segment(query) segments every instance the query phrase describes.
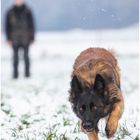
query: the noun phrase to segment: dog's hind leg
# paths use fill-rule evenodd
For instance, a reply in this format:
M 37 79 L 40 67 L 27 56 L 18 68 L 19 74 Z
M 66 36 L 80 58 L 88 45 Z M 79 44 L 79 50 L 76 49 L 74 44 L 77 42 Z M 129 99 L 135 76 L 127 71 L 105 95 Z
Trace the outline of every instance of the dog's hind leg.
M 115 93 L 119 100 L 119 101 L 115 103 L 111 113 L 109 115 L 106 126 L 105 130 L 106 132 L 107 137 L 110 138 L 113 136 L 117 129 L 118 125 L 118 121 L 120 118 L 123 112 L 124 106 L 124 102 L 122 94 L 120 90 L 121 89 L 118 89 L 115 87 L 117 90 L 116 90 L 117 92 Z
M 87 133 L 89 140 L 99 140 L 98 135 L 99 134 L 95 131 L 92 132 L 88 133 Z

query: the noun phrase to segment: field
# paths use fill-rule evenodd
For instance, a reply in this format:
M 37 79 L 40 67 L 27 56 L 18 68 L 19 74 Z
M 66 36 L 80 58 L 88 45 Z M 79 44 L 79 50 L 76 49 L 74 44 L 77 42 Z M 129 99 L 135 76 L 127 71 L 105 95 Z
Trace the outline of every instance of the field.
M 139 89 L 138 86 L 138 77 L 139 73 L 138 66 L 138 33 L 136 27 L 129 28 L 116 30 L 92 31 L 86 31 L 76 30 L 64 32 L 57 32 L 37 33 L 36 42 L 31 47 L 30 56 L 31 54 L 32 74 L 31 79 L 26 79 L 23 77 L 24 73 L 23 59 L 21 54 L 20 72 L 20 76 L 18 80 L 12 80 L 12 55 L 12 51 L 5 42 L 3 37 L 2 39 L 1 56 L 1 100 L 2 98 L 1 107 L 1 126 L 2 130 L 1 135 L 1 140 L 87 140 L 87 137 L 84 133 L 80 132 L 78 119 L 72 111 L 70 103 L 68 102 L 70 78 L 74 61 L 78 54 L 83 50 L 89 47 L 100 47 L 114 49 L 121 68 L 121 84 L 122 90 L 125 100 L 125 109 L 116 134 L 112 140 L 139 140 L 138 113 L 139 115 L 138 98 Z M 104 129 L 106 123 L 102 119 L 99 124 L 100 131 L 99 132 L 99 136 L 101 140 L 106 140 Z

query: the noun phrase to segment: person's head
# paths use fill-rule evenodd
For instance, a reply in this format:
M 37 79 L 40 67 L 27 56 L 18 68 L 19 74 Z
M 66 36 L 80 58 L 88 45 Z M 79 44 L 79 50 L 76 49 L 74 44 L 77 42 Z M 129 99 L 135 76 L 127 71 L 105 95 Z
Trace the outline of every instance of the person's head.
M 21 6 L 24 2 L 24 0 L 15 0 L 15 5 L 17 6 Z

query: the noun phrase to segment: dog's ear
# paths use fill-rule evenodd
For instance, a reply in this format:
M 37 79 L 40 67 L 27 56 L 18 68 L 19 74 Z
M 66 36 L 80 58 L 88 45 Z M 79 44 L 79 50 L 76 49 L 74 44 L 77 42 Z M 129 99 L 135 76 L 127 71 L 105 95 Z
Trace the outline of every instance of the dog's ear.
M 70 92 L 69 100 L 74 106 L 73 107 L 74 113 L 75 111 L 76 107 L 75 109 L 75 104 L 77 101 L 78 97 L 82 94 L 83 90 L 83 88 L 81 83 L 78 79 L 77 76 L 74 75 L 72 78 L 70 85 L 71 87 L 69 92 Z
M 82 93 L 83 89 L 81 82 L 78 80 L 77 76 L 74 75 L 71 82 L 71 88 L 74 93 L 80 95 L 78 94 Z
M 94 86 L 94 90 L 103 95 L 104 93 L 105 86 L 105 82 L 103 78 L 100 74 L 97 74 L 95 80 Z

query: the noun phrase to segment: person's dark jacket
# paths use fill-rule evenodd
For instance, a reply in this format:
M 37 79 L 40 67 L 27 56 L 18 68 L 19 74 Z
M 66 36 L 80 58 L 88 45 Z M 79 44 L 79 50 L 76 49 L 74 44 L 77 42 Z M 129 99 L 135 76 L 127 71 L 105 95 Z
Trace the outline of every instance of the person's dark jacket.
M 8 41 L 12 41 L 15 44 L 26 45 L 32 42 L 33 40 L 34 42 L 34 32 L 35 34 L 34 27 L 34 23 L 32 13 L 30 9 L 24 4 L 19 7 L 15 6 L 14 6 L 7 12 L 6 21 L 6 36 Z

